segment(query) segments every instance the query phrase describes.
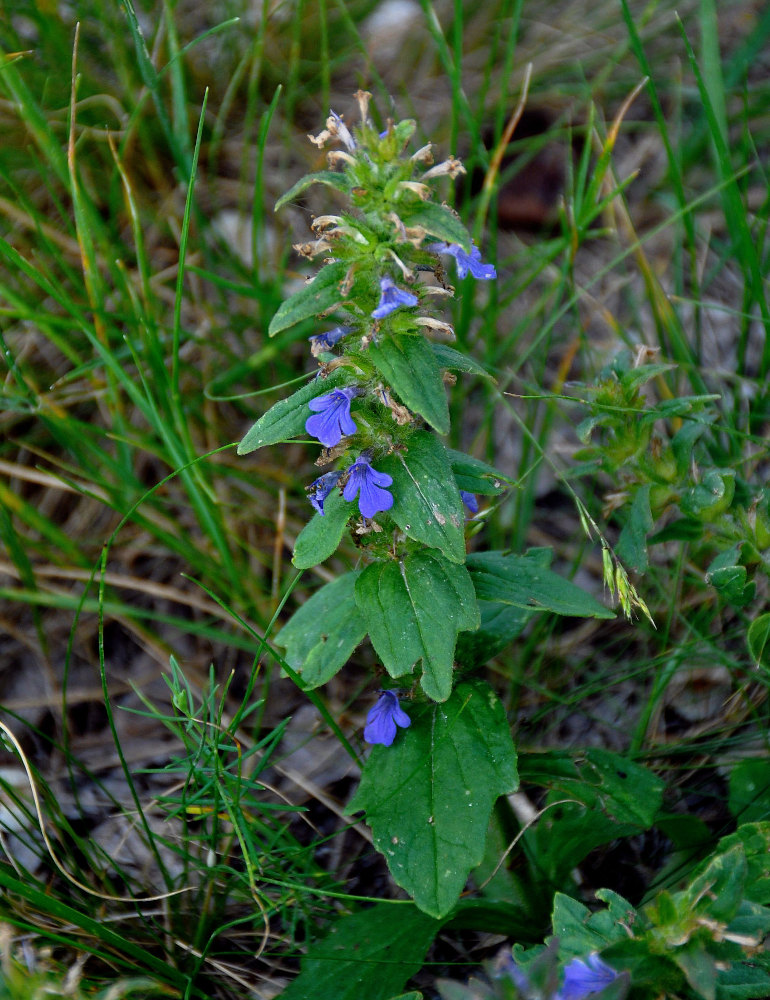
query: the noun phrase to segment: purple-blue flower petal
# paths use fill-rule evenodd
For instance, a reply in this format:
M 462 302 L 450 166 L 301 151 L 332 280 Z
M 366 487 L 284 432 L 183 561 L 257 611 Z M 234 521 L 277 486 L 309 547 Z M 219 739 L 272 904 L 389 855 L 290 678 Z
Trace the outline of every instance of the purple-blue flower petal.
M 348 470 L 349 477 L 343 491 L 344 500 L 351 501 L 358 495 L 359 511 L 364 518 L 372 518 L 376 513 L 388 510 L 393 506 L 393 498 L 386 488 L 392 484 L 392 476 L 373 469 L 367 456 L 362 454 Z
M 368 713 L 364 734 L 365 741 L 374 744 L 381 744 L 388 747 L 394 742 L 398 726 L 408 728 L 411 724 L 411 720 L 400 706 L 398 696 L 395 690 L 382 690 L 376 704 Z
M 496 278 L 496 270 L 493 265 L 482 263 L 480 250 L 473 243 L 470 254 L 466 253 L 458 244 L 436 243 L 429 248 L 434 252 L 447 254 L 455 257 L 458 275 L 461 279 L 466 277 L 469 272 L 478 280 L 490 280 Z
M 323 475 L 314 481 L 308 489 L 308 497 L 312 506 L 322 516 L 324 516 L 324 502 L 336 485 L 342 474 L 340 471 L 333 471 Z
M 597 953 L 592 953 L 585 959 L 576 958 L 569 962 L 564 971 L 564 984 L 559 993 L 560 1000 L 582 1000 L 594 993 L 601 991 L 617 978 L 618 973 L 603 961 Z
M 479 504 L 475 495 L 469 492 L 460 489 L 460 496 L 463 503 L 473 515 L 477 514 L 479 509 Z
M 374 319 L 381 319 L 402 306 L 412 307 L 417 305 L 419 300 L 415 295 L 398 287 L 388 275 L 380 279 L 381 297 L 377 308 L 370 313 Z
M 308 406 L 315 413 L 306 420 L 305 427 L 307 433 L 316 438 L 327 448 L 337 446 L 343 435 L 355 434 L 357 427 L 350 414 L 351 400 L 361 391 L 354 387 L 336 388 L 329 393 L 310 399 Z
M 320 334 L 315 334 L 308 338 L 311 344 L 311 353 L 316 356 L 323 351 L 331 350 L 336 344 L 350 332 L 352 327 L 341 325 Z

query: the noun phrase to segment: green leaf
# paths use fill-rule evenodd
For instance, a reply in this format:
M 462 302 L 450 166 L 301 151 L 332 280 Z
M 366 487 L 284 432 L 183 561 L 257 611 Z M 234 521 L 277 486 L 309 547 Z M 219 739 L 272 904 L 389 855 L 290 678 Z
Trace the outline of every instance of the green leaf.
M 742 541 L 718 554 L 710 564 L 705 575 L 706 582 L 715 588 L 724 599 L 735 606 L 742 607 L 749 603 L 753 599 L 756 587 L 753 581 L 747 583 L 747 572 L 746 567 L 739 564 L 743 545 Z
M 508 479 L 492 466 L 476 458 L 458 451 L 447 449 L 447 453 L 458 488 L 473 494 L 486 495 L 497 495 L 505 490 L 508 484 Z
M 756 591 L 756 587 L 753 581 L 747 581 L 747 571 L 745 567 L 740 565 L 730 566 L 706 574 L 706 582 L 711 584 L 724 600 L 736 607 L 744 607 L 753 601 Z
M 711 520 L 728 508 L 733 499 L 735 487 L 735 472 L 730 469 L 709 469 L 703 476 L 702 481 L 684 493 L 679 505 L 683 514 L 688 517 L 694 517 L 706 521 Z
M 717 981 L 717 1000 L 766 1000 L 770 995 L 770 973 L 767 969 L 758 967 L 753 961 L 734 963 L 728 968 L 719 971 Z
M 389 1000 L 402 989 L 406 982 L 421 969 L 429 946 L 441 928 L 443 922 L 431 918 L 410 905 L 379 902 L 369 909 L 337 919 L 327 936 L 312 943 L 302 961 L 300 974 L 281 994 L 281 1000 L 362 1000 Z
M 648 567 L 647 536 L 653 526 L 653 522 L 650 506 L 650 484 L 645 484 L 636 491 L 629 509 L 628 518 L 621 532 L 616 549 L 616 554 L 621 561 L 635 571 L 641 573 L 645 573 Z
M 706 868 L 692 880 L 686 891 L 692 913 L 703 914 L 716 921 L 727 924 L 735 915 L 743 898 L 748 871 L 746 856 L 742 844 L 736 843 L 727 849 L 715 855 L 707 864 Z
M 407 556 L 400 562 L 375 563 L 363 569 L 355 587 L 355 599 L 374 648 L 392 677 L 397 678 L 411 672 L 417 660 L 422 660 L 421 685 L 427 696 L 438 702 L 446 701 L 451 692 L 457 632 L 478 628 L 479 617 L 471 580 L 465 567 L 449 563 L 433 552 L 420 551 Z
M 503 707 L 488 685 L 477 681 L 458 685 L 448 701 L 440 705 L 428 704 L 410 710 L 413 725 L 401 733 L 392 747 L 375 746 L 363 769 L 360 787 L 346 811 L 366 810 L 376 847 L 384 855 L 395 881 L 413 896 L 419 908 L 436 917 L 445 916 L 456 903 L 471 870 L 481 862 L 491 810 L 496 797 L 517 789 L 516 753 Z
M 448 434 L 450 423 L 446 391 L 439 366 L 430 345 L 422 335 L 393 335 L 383 339 L 379 344 L 371 343 L 368 350 L 369 356 L 386 381 L 398 396 L 403 404 L 422 417 L 440 434 Z
M 575 802 L 564 802 L 562 793 L 550 793 L 544 804 L 545 811 L 536 828 L 525 835 L 528 854 L 541 877 L 550 884 L 563 884 L 570 881 L 570 874 L 596 847 L 639 833 L 639 827 L 635 824 L 618 824 L 600 813 L 596 814 L 586 807 Z
M 292 562 L 298 569 L 308 569 L 322 562 L 334 553 L 338 547 L 349 519 L 355 512 L 354 504 L 343 499 L 338 490 L 334 490 L 324 502 L 324 516 L 316 512 L 297 537 Z
M 295 198 L 313 184 L 318 183 L 332 187 L 345 194 L 349 194 L 352 186 L 351 181 L 346 173 L 331 171 L 320 171 L 315 173 L 304 176 L 279 198 L 274 207 L 274 211 L 278 211 L 284 205 Z
M 518 555 L 505 555 L 499 552 L 473 553 L 467 557 L 467 565 L 472 577 L 477 597 L 481 600 L 496 601 L 532 611 L 551 611 L 558 614 L 580 617 L 615 618 L 614 613 L 576 585 L 556 574 L 542 564 L 542 557 L 533 558 L 532 554 Z
M 685 518 L 681 518 L 666 526 L 649 537 L 649 545 L 658 544 L 667 541 L 696 541 L 704 535 L 704 526 L 701 522 Z
M 443 242 L 460 245 L 466 253 L 471 253 L 471 239 L 467 230 L 455 212 L 449 208 L 429 201 L 420 201 L 410 205 L 399 206 L 399 216 L 406 226 L 420 226 L 429 234 Z
M 677 364 L 663 363 L 655 363 L 653 364 L 641 365 L 626 372 L 620 376 L 620 382 L 624 389 L 632 393 L 654 378 L 677 368 Z
M 600 811 L 615 823 L 632 825 L 644 830 L 652 826 L 662 803 L 665 783 L 648 769 L 618 754 L 599 748 L 590 748 L 575 756 L 566 752 L 528 753 L 522 762 L 522 776 L 527 782 L 551 789 L 561 796 L 576 799 L 595 811 Z
M 770 822 L 752 822 L 741 825 L 736 832 L 721 839 L 717 846 L 717 852 L 725 852 L 737 845 L 741 847 L 745 855 L 747 866 L 747 875 L 745 885 L 745 899 L 765 906 L 770 904 L 770 871 L 768 871 L 768 856 L 770 856 Z M 701 871 L 708 864 L 707 860 L 698 870 Z
M 576 428 L 575 432 L 580 442 L 586 445 L 589 444 L 593 431 L 598 427 L 608 422 L 608 417 L 603 415 L 597 415 L 595 416 L 590 416 L 581 421 Z
M 520 634 L 526 624 L 536 612 L 534 609 L 524 609 L 497 601 L 488 601 L 476 597 L 481 619 L 478 630 L 459 634 L 456 655 L 457 662 L 466 667 L 480 666 L 492 659 Z M 537 565 L 547 569 L 550 563 L 552 553 L 550 549 L 543 548 L 530 550 L 526 556 L 533 560 Z M 450 451 L 450 461 L 454 454 L 459 454 Z M 456 467 L 453 462 L 453 468 L 457 477 Z
M 487 663 L 500 652 L 521 633 L 534 612 L 496 602 L 490 602 L 476 599 L 480 615 L 480 624 L 478 629 L 472 632 L 464 632 L 459 635 L 455 655 L 457 662 L 465 667 L 476 667 Z
M 750 625 L 747 632 L 747 643 L 750 655 L 755 664 L 766 669 L 770 668 L 770 613 L 766 613 L 757 617 Z
M 303 320 L 313 317 L 342 303 L 344 297 L 340 287 L 350 265 L 344 261 L 337 261 L 326 265 L 318 272 L 312 280 L 283 302 L 273 317 L 268 328 L 268 333 L 271 337 Z
M 592 926 L 592 915 L 590 910 L 580 902 L 557 891 L 554 898 L 552 921 L 554 935 L 559 941 L 559 948 L 566 954 L 581 956 L 600 951 L 610 943 L 604 930 L 599 930 Z
M 393 477 L 392 493 L 395 501 L 388 514 L 408 536 L 432 548 L 438 549 L 452 562 L 461 563 L 465 562 L 464 515 L 462 504 L 444 445 L 431 432 L 419 431 L 410 438 L 408 451 L 394 453 L 381 462 L 379 468 Z
M 717 961 L 705 951 L 701 942 L 697 940 L 691 940 L 671 950 L 670 956 L 683 972 L 690 986 L 697 997 L 703 1000 L 715 1000 L 718 969 Z
M 684 422 L 682 426 L 671 439 L 671 447 L 679 477 L 689 477 L 692 468 L 693 454 L 697 441 L 708 427 L 708 423 L 703 420 L 690 420 Z
M 257 420 L 244 437 L 237 449 L 238 455 L 244 455 L 262 447 L 288 441 L 304 432 L 306 419 L 311 415 L 308 404 L 311 399 L 325 394 L 346 382 L 345 370 L 338 368 L 326 377 L 314 378 L 292 395 L 278 402 Z
M 355 603 L 354 588 L 359 573 L 350 571 L 320 589 L 298 609 L 276 638 L 276 644 L 286 649 L 286 662 L 299 673 L 310 689 L 325 683 L 345 664 L 366 634 L 366 627 Z
M 591 925 L 605 934 L 608 941 L 623 940 L 626 934 L 626 928 L 633 926 L 637 919 L 637 912 L 633 905 L 619 894 L 609 889 L 603 888 L 597 890 L 595 894 L 597 899 L 606 904 L 606 909 L 597 911 L 591 918 Z
M 458 351 L 448 345 L 437 343 L 431 343 L 431 348 L 441 368 L 449 370 L 479 375 L 488 378 L 494 378 L 482 365 L 469 356 Z
M 742 899 L 735 915 L 728 923 L 727 928 L 730 935 L 738 935 L 750 937 L 764 938 L 770 930 L 770 908 Z

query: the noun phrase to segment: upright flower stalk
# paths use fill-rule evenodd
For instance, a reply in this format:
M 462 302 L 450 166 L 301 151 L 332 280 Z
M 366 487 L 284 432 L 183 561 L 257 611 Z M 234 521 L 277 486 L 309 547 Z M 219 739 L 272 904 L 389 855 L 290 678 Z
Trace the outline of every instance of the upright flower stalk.
M 468 370 L 466 359 L 451 347 L 455 331 L 441 312 L 454 290 L 446 281 L 442 258 L 453 256 L 458 276 L 486 281 L 496 278 L 454 211 L 433 194 L 436 186 L 465 172 L 455 156 L 435 164 L 431 144 L 410 153 L 407 148 L 416 126 L 412 120 L 388 121 L 385 130 L 376 129 L 369 116 L 369 93 L 356 93 L 360 116 L 353 126 L 332 110 L 322 130 L 310 140 L 327 154 L 327 169 L 302 179 L 278 201 L 277 209 L 316 183 L 331 188 L 348 203 L 312 220 L 313 240 L 294 246 L 299 254 L 322 265 L 309 283 L 281 306 L 270 325 L 271 336 L 316 316 L 318 325 L 309 338 L 310 353 L 317 363 L 315 380 L 263 416 L 238 447 L 241 454 L 304 432 L 323 446 L 316 463 L 323 471 L 306 489 L 315 517 L 298 538 L 293 562 L 308 567 L 330 556 L 348 527 L 360 551 L 361 578 L 350 591 L 350 615 L 361 615 L 386 671 L 396 678 L 416 670 L 420 657 L 429 656 L 430 673 L 414 675 L 428 697 L 442 702 L 452 691 L 454 641 L 458 632 L 478 627 L 478 612 L 465 558 L 466 517 L 479 511 L 477 496 L 499 493 L 503 485 L 490 466 L 458 478 L 456 456 L 440 440 L 450 429 L 446 385 L 454 380 L 448 370 Z M 386 632 L 406 605 L 391 608 L 367 586 L 372 574 L 396 564 L 408 585 L 413 617 L 397 623 L 406 642 L 402 654 Z M 429 639 L 430 653 L 420 652 L 420 614 L 435 602 L 435 593 L 442 593 L 451 641 Z M 387 729 L 371 721 L 367 732 L 388 747 L 406 717 L 389 689 L 378 704 Z
M 380 457 L 407 446 L 410 435 L 427 417 L 412 393 L 393 383 L 392 365 L 366 352 L 370 345 L 389 351 L 400 336 L 420 337 L 439 331 L 444 340 L 455 337 L 450 325 L 434 316 L 436 283 L 424 280 L 428 273 L 438 274 L 438 255 L 454 256 L 459 276 L 488 280 L 497 276 L 494 266 L 481 262 L 481 255 L 452 211 L 430 200 L 432 181 L 464 172 L 461 162 L 453 157 L 435 166 L 430 145 L 408 157 L 404 149 L 415 127 L 413 121 L 389 122 L 386 130 L 377 133 L 369 118 L 369 93 L 357 92 L 361 123 L 351 131 L 340 115 L 332 111 L 323 130 L 310 140 L 320 148 L 332 146 L 327 158 L 334 173 L 322 181 L 348 194 L 355 212 L 318 216 L 310 226 L 320 239 L 297 247 L 305 257 L 324 256 L 326 267 L 345 262 L 336 314 L 345 321 L 332 329 L 311 335 L 312 354 L 321 359 L 322 374 L 334 351 L 348 362 L 349 384 L 310 399 L 305 429 L 327 449 L 336 449 L 345 438 L 346 451 L 340 465 L 348 464 L 339 486 L 346 502 L 358 498 L 359 512 L 366 521 L 390 510 L 394 501 L 388 489 L 393 480 L 371 464 Z M 351 401 L 359 396 L 366 421 L 360 430 L 351 413 Z M 301 180 L 278 204 L 283 204 L 321 176 Z M 310 488 L 311 503 L 323 516 L 323 501 L 314 485 Z M 359 453 L 352 463 L 348 460 L 354 449 Z

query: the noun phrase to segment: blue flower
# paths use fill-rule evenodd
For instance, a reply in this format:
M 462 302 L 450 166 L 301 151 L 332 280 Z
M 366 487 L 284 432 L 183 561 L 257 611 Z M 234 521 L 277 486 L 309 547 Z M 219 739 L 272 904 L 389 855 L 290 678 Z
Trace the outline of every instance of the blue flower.
M 455 257 L 458 275 L 461 279 L 466 277 L 469 272 L 478 280 L 490 280 L 496 278 L 496 270 L 493 265 L 482 263 L 480 250 L 473 243 L 470 256 L 458 244 L 436 243 L 429 246 L 432 251 L 438 253 L 448 254 Z
M 320 515 L 324 517 L 324 511 L 323 506 L 326 499 L 332 491 L 341 477 L 342 473 L 338 471 L 334 471 L 325 474 L 317 479 L 307 488 L 308 496 L 311 504 Z
M 606 964 L 596 953 L 592 953 L 586 959 L 574 958 L 564 968 L 564 982 L 562 987 L 549 995 L 549 1000 L 587 1000 L 592 994 L 601 992 L 617 978 L 619 973 Z M 518 965 L 512 957 L 508 957 L 502 964 L 501 973 L 511 978 L 518 992 L 529 998 L 534 992 L 528 976 Z
M 477 499 L 474 494 L 468 492 L 460 489 L 460 496 L 462 501 L 471 513 L 473 515 L 477 514 L 479 509 L 479 504 Z
M 374 744 L 381 744 L 388 747 L 393 744 L 397 731 L 397 726 L 408 728 L 412 721 L 400 706 L 396 690 L 383 690 L 380 694 L 378 701 L 368 714 L 364 734 L 365 741 Z
M 411 293 L 398 288 L 389 276 L 380 278 L 381 297 L 377 308 L 370 313 L 374 319 L 382 319 L 401 306 L 414 306 L 418 304 L 418 298 Z
M 316 356 L 324 351 L 328 351 L 350 332 L 351 328 L 348 326 L 341 325 L 323 333 L 314 335 L 308 338 L 310 342 L 312 355 Z
M 334 389 L 329 393 L 310 399 L 308 406 L 315 413 L 306 420 L 305 427 L 307 433 L 318 439 L 325 447 L 330 448 L 338 444 L 342 436 L 356 433 L 357 427 L 350 414 L 351 400 L 361 392 L 355 387 Z
M 575 958 L 565 967 L 563 988 L 559 992 L 559 1000 L 582 1000 L 592 994 L 601 991 L 617 978 L 618 973 L 603 961 L 597 953 L 592 953 L 585 959 Z
M 360 490 L 359 501 L 359 508 L 361 515 L 365 518 L 372 518 L 377 512 L 389 510 L 393 504 L 393 498 L 386 488 L 392 484 L 392 476 L 379 472 L 371 467 L 370 459 L 366 454 L 362 454 L 348 470 L 349 477 L 343 491 L 343 496 L 346 501 L 353 501 Z

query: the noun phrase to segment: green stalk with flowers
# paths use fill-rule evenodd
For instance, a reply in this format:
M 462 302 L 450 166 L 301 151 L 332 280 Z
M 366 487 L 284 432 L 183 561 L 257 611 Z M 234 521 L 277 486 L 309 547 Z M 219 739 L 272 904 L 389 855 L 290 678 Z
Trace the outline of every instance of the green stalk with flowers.
M 432 198 L 434 182 L 465 172 L 453 155 L 435 166 L 431 144 L 408 153 L 414 121 L 389 122 L 380 133 L 369 120 L 369 93 L 357 92 L 361 123 L 352 130 L 333 111 L 314 144 L 335 146 L 328 153 L 329 169 L 306 176 L 278 201 L 277 209 L 315 183 L 329 186 L 348 200 L 349 209 L 312 220 L 313 240 L 294 247 L 301 255 L 324 265 L 306 285 L 282 304 L 269 327 L 272 336 L 315 316 L 328 327 L 309 338 L 318 369 L 308 384 L 264 413 L 238 446 L 240 455 L 307 433 L 323 446 L 316 463 L 323 471 L 306 489 L 314 514 L 296 540 L 293 563 L 303 570 L 330 558 L 348 532 L 359 549 L 358 566 L 318 590 L 294 615 L 277 637 L 289 663 L 309 689 L 328 682 L 367 636 L 393 685 L 382 690 L 368 717 L 363 737 L 374 745 L 349 811 L 363 810 L 394 877 L 424 911 L 440 918 L 454 906 L 470 872 L 481 860 L 494 799 L 517 788 L 516 754 L 502 704 L 487 683 L 474 676 L 480 666 L 517 636 L 533 613 L 550 612 L 610 618 L 613 612 L 549 569 L 549 551 L 466 553 L 466 518 L 478 514 L 480 497 L 496 498 L 511 485 L 504 474 L 478 459 L 451 449 L 441 440 L 451 427 L 447 391 L 460 372 L 489 377 L 482 367 L 451 346 L 455 333 L 440 313 L 445 300 L 455 294 L 443 266 L 451 256 L 459 279 L 494 280 L 495 276 L 452 208 Z

